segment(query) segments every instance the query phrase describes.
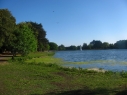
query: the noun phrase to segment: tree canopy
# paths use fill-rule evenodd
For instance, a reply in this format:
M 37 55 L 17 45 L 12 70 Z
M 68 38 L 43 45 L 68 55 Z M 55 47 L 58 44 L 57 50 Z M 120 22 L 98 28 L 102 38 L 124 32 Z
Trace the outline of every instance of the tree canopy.
M 102 42 L 102 48 L 104 49 L 108 49 L 109 47 L 109 43 L 108 42 L 104 42 L 103 44 Z
M 48 44 L 49 42 L 47 38 L 46 37 L 46 32 L 43 28 L 42 24 L 41 23 L 39 24 L 35 22 L 27 22 L 25 23 L 29 23 L 32 25 L 30 26 L 29 24 L 29 26 L 34 32 L 34 34 L 37 40 L 38 45 L 37 46 L 37 50 L 40 51 L 48 50 L 49 48 Z
M 58 50 L 58 45 L 57 44 L 53 42 L 49 42 L 50 50 Z
M 65 47 L 62 43 L 59 47 L 58 45 L 58 50 L 65 50 Z
M 9 46 L 11 41 L 12 41 L 14 36 L 13 33 L 15 29 L 16 25 L 16 21 L 15 16 L 14 18 L 8 9 L 0 9 L 0 47 L 5 46 Z
M 82 47 L 82 49 L 87 49 L 87 44 L 85 42 Z
M 127 49 L 127 40 L 119 40 L 121 41 L 117 41 L 114 46 L 115 46 L 116 49 Z
M 20 52 L 22 55 L 26 55 L 30 52 L 36 51 L 37 47 L 37 41 L 33 33 L 33 32 L 29 27 L 27 23 L 21 22 L 23 23 L 19 23 L 17 26 L 17 29 L 14 33 L 16 37 L 16 39 L 14 40 L 12 45 L 14 50 Z
M 13 55 L 16 51 L 22 53 L 20 54 L 25 55 L 36 50 L 41 51 L 49 50 L 49 48 L 50 48 L 48 39 L 46 37 L 46 32 L 43 27 L 41 23 L 39 24 L 35 22 L 23 22 L 16 25 L 16 21 L 15 17 L 12 16 L 11 12 L 7 9 L 0 9 L 0 51 L 3 52 L 5 50 L 12 51 L 13 53 Z

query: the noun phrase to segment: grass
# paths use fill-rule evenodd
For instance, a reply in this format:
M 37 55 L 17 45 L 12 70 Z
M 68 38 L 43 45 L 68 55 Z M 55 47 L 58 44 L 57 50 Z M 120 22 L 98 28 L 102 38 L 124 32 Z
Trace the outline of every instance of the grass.
M 56 65 L 62 60 L 60 59 L 56 59 L 51 56 L 49 56 L 53 54 L 42 53 L 44 54 L 32 54 L 29 56 L 33 56 L 29 59 L 25 60 L 25 63 L 17 61 L 4 65 L 0 65 L 0 95 L 126 95 L 127 93 L 127 73 L 125 72 L 120 72 L 122 73 L 116 72 L 112 72 L 110 71 L 103 73 L 100 72 L 98 73 L 94 71 L 90 71 L 79 68 L 80 69 L 72 68 L 65 68 L 58 65 Z M 36 56 L 34 55 L 38 55 L 37 59 Z M 57 64 L 52 64 L 56 62 Z M 35 59 L 36 63 L 34 61 Z
M 62 59 L 55 58 L 51 56 L 42 56 L 42 57 L 30 59 L 29 59 L 24 62 L 31 63 L 31 62 L 38 63 L 42 62 L 47 63 L 59 63 L 59 64 L 63 62 Z
M 29 63 L 34 62 L 36 64 L 41 63 L 39 62 L 44 63 L 42 62 L 49 63 L 62 63 L 63 62 L 62 59 L 55 58 L 53 57 L 54 53 L 55 52 L 33 52 L 35 53 L 30 53 L 28 56 L 24 57 L 18 57 L 20 56 L 16 57 L 15 56 L 15 60 L 13 60 L 18 62 L 19 61 L 25 63 Z M 10 61 L 12 61 L 11 59 Z

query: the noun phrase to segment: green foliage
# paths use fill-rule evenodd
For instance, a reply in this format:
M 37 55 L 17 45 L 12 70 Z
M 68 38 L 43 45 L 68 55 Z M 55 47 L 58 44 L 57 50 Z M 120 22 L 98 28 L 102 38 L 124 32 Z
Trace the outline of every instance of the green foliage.
M 58 45 L 58 50 L 65 50 L 65 46 L 64 45 L 60 45 L 59 47 Z
M 117 41 L 114 46 L 116 47 L 114 48 L 121 49 L 127 49 L 127 40 L 119 40 L 121 41 Z
M 103 50 L 104 49 L 108 49 L 109 47 L 109 43 L 108 42 L 104 42 L 102 45 Z
M 40 44 L 43 46 L 39 49 L 43 49 L 40 51 L 48 51 L 50 48 L 49 44 L 43 44 L 45 45 Z
M 82 50 L 87 49 L 87 45 L 88 44 L 84 43 L 82 49 L 84 49 Z
M 102 47 L 102 42 L 101 41 L 97 41 L 93 40 L 94 41 L 90 42 L 90 46 L 91 45 L 93 49 L 101 49 Z
M 114 44 L 110 44 L 107 42 L 101 43 L 103 42 L 96 40 L 91 41 L 88 45 L 85 43 L 84 42 L 82 48 L 83 50 L 90 49 L 114 49 Z M 72 45 L 68 47 L 65 47 L 65 50 L 80 50 L 80 46 L 77 46 L 77 47 L 73 45 Z M 58 50 L 62 50 L 60 45 L 59 47 L 60 49 Z
M 114 47 L 115 49 L 114 44 L 109 44 L 109 49 L 114 49 Z
M 72 46 L 66 47 L 66 50 L 77 50 L 77 47 L 74 45 L 70 45 Z
M 73 45 L 71 45 L 70 48 L 72 50 L 77 50 L 77 47 Z
M 58 50 L 58 45 L 57 44 L 53 42 L 49 42 L 50 50 Z
M 43 28 L 42 24 L 39 24 L 35 22 L 27 22 L 25 23 L 32 24 L 28 26 L 32 29 L 33 32 L 34 30 L 34 34 L 37 40 L 38 46 L 37 44 L 37 49 L 38 51 L 42 51 L 49 50 L 48 44 L 49 42 L 47 38 L 46 37 L 46 32 Z
M 41 62 L 49 63 L 54 62 L 52 63 L 57 63 L 61 62 L 61 59 L 51 57 L 56 53 L 54 52 L 32 52 L 30 53 L 26 56 L 18 56 L 13 59 L 15 60 L 10 60 L 14 62 L 17 61 L 20 63 L 20 62 L 23 63 L 23 62 L 26 63 L 26 62 L 30 64 L 30 63 L 34 62 L 34 65 L 36 63 L 37 64 Z
M 37 47 L 37 41 L 34 35 L 32 30 L 27 26 L 29 25 L 25 23 L 21 23 L 17 25 L 17 30 L 15 32 L 16 37 L 17 37 L 13 43 L 13 48 L 22 54 L 23 56 L 28 54 L 28 53 L 36 51 Z
M 46 44 L 45 47 L 46 47 L 45 50 L 49 50 L 50 48 L 49 44 Z
M 8 9 L 0 9 L 0 48 L 2 46 L 6 47 L 10 46 L 11 42 L 11 40 L 12 42 L 14 37 L 13 33 L 15 29 L 16 25 L 15 21 L 16 23 L 16 21 L 14 17 L 12 15 Z

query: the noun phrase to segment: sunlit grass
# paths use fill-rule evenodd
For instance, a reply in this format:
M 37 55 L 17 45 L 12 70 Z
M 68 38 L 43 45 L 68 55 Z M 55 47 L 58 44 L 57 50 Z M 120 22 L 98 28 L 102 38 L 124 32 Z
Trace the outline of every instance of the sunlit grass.
M 30 63 L 32 62 L 37 63 L 54 63 L 58 64 L 63 63 L 63 60 L 59 58 L 55 58 L 52 56 L 56 53 L 52 52 L 42 52 L 38 53 L 32 53 L 27 56 L 30 57 L 29 59 L 25 60 L 25 62 Z
M 63 63 L 62 59 L 51 57 L 53 56 L 43 56 L 45 57 L 41 56 L 43 57 L 29 59 L 24 62 L 30 63 L 32 62 L 36 63 L 40 63 L 40 62 L 44 63 L 42 62 L 47 63 L 58 63 L 56 64 L 60 63 L 58 64 Z

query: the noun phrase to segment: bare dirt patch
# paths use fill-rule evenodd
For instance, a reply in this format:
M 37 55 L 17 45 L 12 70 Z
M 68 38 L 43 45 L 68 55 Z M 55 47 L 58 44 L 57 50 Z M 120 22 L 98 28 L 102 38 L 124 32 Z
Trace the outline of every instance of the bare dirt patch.
M 0 54 L 0 65 L 8 64 L 8 62 L 7 61 L 13 56 L 10 54 Z

